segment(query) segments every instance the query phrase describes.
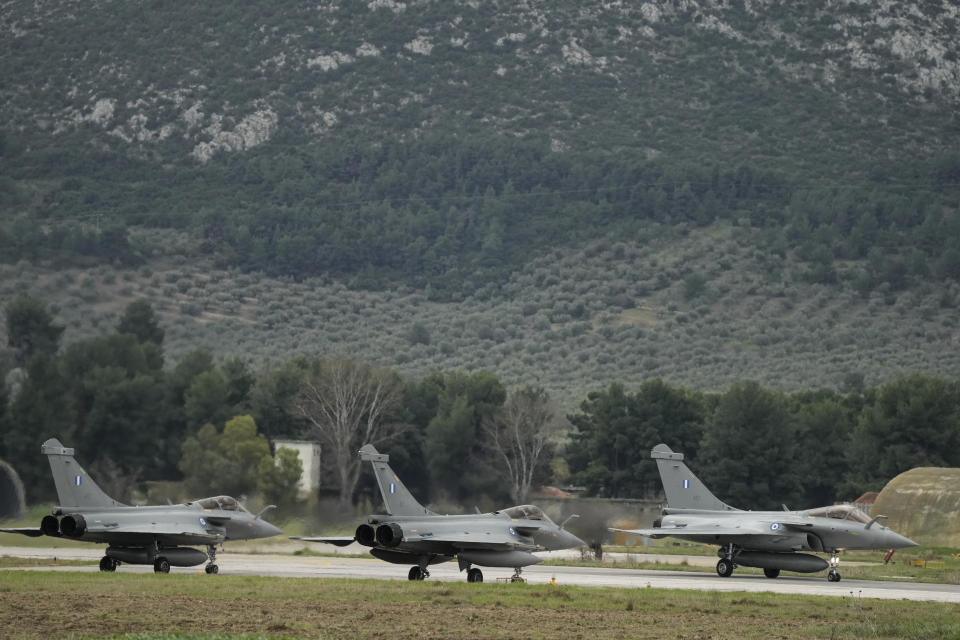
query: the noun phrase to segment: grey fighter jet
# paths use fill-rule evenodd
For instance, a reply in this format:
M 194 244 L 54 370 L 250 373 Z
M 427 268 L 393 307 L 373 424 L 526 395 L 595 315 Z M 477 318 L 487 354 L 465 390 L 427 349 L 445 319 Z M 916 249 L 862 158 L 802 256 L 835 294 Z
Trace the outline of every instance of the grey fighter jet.
M 36 537 L 46 535 L 109 545 L 100 563 L 100 571 L 114 571 L 121 563 L 153 565 L 156 573 L 168 573 L 171 566 L 188 567 L 208 562 L 204 570 L 209 574 L 217 574 L 216 545 L 229 541 L 271 537 L 283 533 L 280 529 L 262 519 L 260 514 L 254 516 L 230 496 L 217 496 L 177 505 L 131 507 L 112 499 L 100 489 L 73 457 L 74 449 L 65 447 L 56 439 L 49 439 L 42 445 L 41 452 L 48 456 L 56 487 L 59 504 L 42 520 L 40 528 L 7 528 L 0 531 Z M 206 552 L 184 545 L 207 546 Z
M 610 529 L 655 538 L 672 537 L 720 546 L 716 571 L 722 577 L 729 577 L 737 565 L 762 568 L 768 578 L 777 578 L 782 570 L 811 573 L 829 569 L 827 579 L 832 582 L 839 582 L 839 551 L 850 549 L 887 549 L 917 546 L 915 542 L 876 522 L 886 516 L 868 517 L 854 506 L 847 504 L 796 511 L 745 511 L 729 506 L 714 496 L 683 462 L 683 454 L 673 452 L 666 444 L 658 444 L 651 452 L 651 457 L 656 460 L 667 500 L 662 517 L 654 522 L 654 528 L 632 530 Z M 832 554 L 829 562 L 817 556 L 801 553 L 797 551 L 809 551 Z
M 513 581 L 522 582 L 522 568 L 542 561 L 533 551 L 557 550 L 583 546 L 584 542 L 552 521 L 535 505 L 523 505 L 488 513 L 461 515 L 440 515 L 432 512 L 416 501 L 388 464 L 389 456 L 378 453 L 374 446 L 367 444 L 359 452 L 362 460 L 371 462 L 385 506 L 385 513 L 369 516 L 367 522 L 359 525 L 353 537 L 291 537 L 291 539 L 345 546 L 355 541 L 370 548 L 371 555 L 391 563 L 413 565 L 408 574 L 408 580 L 422 580 L 429 576 L 428 566 L 457 559 L 461 571 L 467 570 L 467 582 L 483 582 L 483 575 L 480 569 L 470 565 L 514 568 Z

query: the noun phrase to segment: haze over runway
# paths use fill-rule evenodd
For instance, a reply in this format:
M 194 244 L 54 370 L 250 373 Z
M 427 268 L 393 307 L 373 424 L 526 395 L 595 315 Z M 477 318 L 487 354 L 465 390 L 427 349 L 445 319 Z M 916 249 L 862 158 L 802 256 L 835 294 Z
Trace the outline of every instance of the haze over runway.
M 947 602 L 960 603 L 960 586 L 898 581 L 872 581 L 847 579 L 839 583 L 830 583 L 820 577 L 782 576 L 773 581 L 761 575 L 736 575 L 723 579 L 714 573 L 639 570 L 604 567 L 577 567 L 535 565 L 524 569 L 523 575 L 531 583 L 549 583 L 554 577 L 559 585 L 600 586 L 627 588 L 651 588 L 720 591 L 772 592 L 776 593 Z M 232 553 L 225 551 L 217 557 L 223 574 L 231 575 L 311 578 L 345 578 L 407 580 L 407 567 L 391 566 L 373 558 Z M 61 560 L 97 560 L 100 556 L 99 549 L 0 547 L 0 556 L 32 558 L 50 558 L 54 556 Z M 440 582 L 465 580 L 454 562 L 431 566 L 431 581 Z M 99 572 L 97 565 L 81 566 L 33 567 L 30 569 L 79 572 Z M 123 565 L 117 571 L 152 573 L 151 567 Z M 491 571 L 487 582 L 512 574 L 508 569 L 501 572 Z M 202 569 L 178 569 L 177 573 L 202 573 Z

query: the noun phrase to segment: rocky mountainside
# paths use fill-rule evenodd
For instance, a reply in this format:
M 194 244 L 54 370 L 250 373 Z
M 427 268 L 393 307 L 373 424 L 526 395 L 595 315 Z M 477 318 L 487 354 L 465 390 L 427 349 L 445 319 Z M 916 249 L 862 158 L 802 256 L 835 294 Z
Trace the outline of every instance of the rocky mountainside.
M 173 356 L 199 344 L 273 361 L 304 350 L 345 352 L 416 374 L 457 367 L 493 369 L 511 383 L 534 381 L 571 396 L 618 379 L 632 383 L 654 375 L 712 390 L 746 377 L 787 389 L 879 382 L 911 370 L 957 376 L 955 308 L 960 301 L 960 109 L 960 10 L 953 2 L 785 1 L 536 2 L 363 0 L 203 3 L 52 0 L 2 3 L 0 14 L 0 261 L 5 262 L 3 294 L 30 289 L 55 302 L 75 336 L 103 330 L 123 302 L 145 295 L 163 311 Z
M 952 2 L 891 2 L 824 0 L 799 4 L 782 0 L 621 2 L 396 2 L 392 0 L 258 3 L 72 2 L 64 0 L 40 3 L 4 2 L 3 34 L 5 78 L 1 110 L 6 134 L 32 150 L 81 143 L 157 161 L 207 163 L 218 154 L 238 154 L 266 144 L 285 145 L 360 135 L 371 143 L 382 137 L 412 137 L 433 130 L 549 137 L 555 151 L 595 148 L 612 153 L 627 148 L 650 155 L 717 156 L 731 163 L 762 160 L 810 168 L 843 158 L 862 170 L 864 157 L 907 159 L 954 147 L 960 79 L 957 38 L 960 9 Z

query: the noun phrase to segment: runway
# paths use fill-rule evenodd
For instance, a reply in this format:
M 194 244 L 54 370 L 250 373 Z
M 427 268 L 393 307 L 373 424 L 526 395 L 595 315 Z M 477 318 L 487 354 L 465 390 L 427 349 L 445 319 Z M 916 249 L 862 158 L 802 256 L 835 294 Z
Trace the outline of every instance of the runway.
M 693 572 L 638 570 L 607 567 L 577 567 L 535 565 L 524 569 L 523 575 L 531 584 L 545 584 L 555 580 L 557 584 L 596 587 L 678 589 L 735 592 L 765 592 L 843 597 L 916 600 L 960 603 L 960 586 L 922 583 L 852 580 L 830 583 L 822 576 L 787 576 L 771 580 L 759 575 L 744 575 L 721 578 L 712 572 Z M 217 554 L 221 575 L 266 576 L 301 578 L 348 578 L 406 580 L 409 567 L 405 565 L 394 565 L 371 558 L 299 556 L 258 553 L 233 553 L 226 551 Z M 104 551 L 98 545 L 87 549 L 66 548 L 52 549 L 21 547 L 0 547 L 0 556 L 43 558 L 98 560 Z M 466 581 L 456 562 L 430 566 L 430 581 Z M 78 572 L 99 572 L 98 566 L 40 566 L 33 569 Z M 512 575 L 512 569 L 482 568 L 485 582 L 492 582 Z M 123 565 L 117 571 L 151 573 L 153 568 L 147 566 Z M 172 572 L 203 574 L 203 566 L 188 568 L 174 568 Z

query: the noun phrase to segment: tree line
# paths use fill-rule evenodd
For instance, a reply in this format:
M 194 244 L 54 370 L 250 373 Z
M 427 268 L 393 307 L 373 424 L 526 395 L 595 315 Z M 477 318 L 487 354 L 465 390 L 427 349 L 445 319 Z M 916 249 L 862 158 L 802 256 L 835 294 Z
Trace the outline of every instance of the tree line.
M 916 466 L 960 466 L 960 381 L 915 374 L 876 387 L 841 393 L 824 390 L 785 393 L 767 389 L 757 382 L 739 382 L 723 392 L 701 392 L 650 379 L 632 390 L 617 382 L 590 392 L 574 411 L 564 413 L 556 400 L 534 385 L 508 389 L 493 372 L 437 372 L 420 379 L 406 379 L 390 369 L 341 357 L 300 357 L 255 368 L 239 357 L 218 361 L 210 351 L 194 350 L 169 367 L 163 356 L 164 332 L 149 302 L 130 303 L 110 333 L 61 345 L 62 330 L 41 300 L 22 294 L 5 306 L 8 356 L 0 402 L 0 456 L 18 469 L 31 501 L 53 500 L 53 487 L 38 445 L 52 436 L 77 449 L 79 457 L 104 487 L 124 500 L 145 481 L 180 481 L 192 497 L 216 493 L 260 496 L 283 505 L 293 505 L 301 465 L 289 450 L 272 451 L 270 441 L 277 438 L 313 439 L 322 445 L 323 493 L 345 505 L 376 495 L 371 480 L 362 472 L 355 452 L 368 441 L 390 454 L 392 465 L 416 494 L 446 504 L 490 506 L 525 502 L 538 485 L 581 486 L 586 494 L 617 498 L 657 497 L 662 489 L 649 450 L 660 441 L 684 453 L 697 473 L 725 501 L 744 508 L 804 507 L 853 499 L 866 490 L 879 490 L 892 476 Z
M 946 155 L 912 167 L 908 175 L 886 168 L 854 182 L 809 182 L 755 166 L 700 165 L 621 154 L 612 157 L 599 152 L 554 153 L 548 140 L 434 134 L 403 142 L 386 140 L 376 146 L 349 140 L 266 148 L 219 159 L 202 167 L 173 164 L 159 173 L 148 161 L 118 160 L 110 152 L 92 149 L 50 165 L 39 158 L 0 153 L 0 166 L 9 167 L 8 178 L 0 182 L 0 197 L 30 215 L 11 216 L 0 228 L 0 253 L 8 262 L 22 259 L 68 265 L 97 261 L 129 265 L 144 261 L 150 251 L 129 230 L 142 226 L 184 229 L 200 240 L 196 252 L 211 256 L 220 266 L 300 278 L 330 274 L 362 287 L 383 287 L 399 282 L 430 288 L 433 298 L 460 299 L 501 278 L 537 252 L 614 234 L 635 235 L 655 223 L 680 229 L 723 221 L 748 228 L 758 249 L 775 261 L 791 251 L 805 264 L 804 279 L 831 285 L 845 280 L 863 294 L 879 288 L 899 290 L 918 280 L 960 279 L 960 231 L 956 217 L 960 155 Z M 54 185 L 42 198 L 29 198 L 22 185 L 34 179 Z M 852 261 L 858 266 L 853 270 L 837 267 Z

